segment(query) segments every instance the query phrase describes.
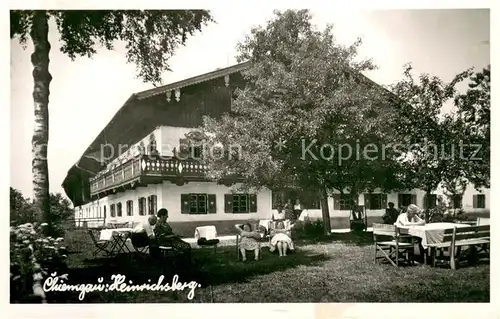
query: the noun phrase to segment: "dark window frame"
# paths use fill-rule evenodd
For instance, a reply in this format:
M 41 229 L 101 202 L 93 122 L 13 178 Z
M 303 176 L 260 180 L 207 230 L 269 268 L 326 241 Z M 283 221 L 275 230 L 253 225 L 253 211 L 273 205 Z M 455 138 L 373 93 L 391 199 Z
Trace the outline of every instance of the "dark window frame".
M 126 203 L 126 210 L 127 216 L 133 216 L 133 200 L 128 200 Z
M 197 215 L 200 214 L 208 214 L 208 195 L 210 194 L 204 193 L 190 193 L 189 196 L 189 214 Z
M 146 199 L 145 197 L 141 197 L 138 199 L 139 211 L 139 215 L 141 216 L 145 216 L 147 212 L 147 206 Z

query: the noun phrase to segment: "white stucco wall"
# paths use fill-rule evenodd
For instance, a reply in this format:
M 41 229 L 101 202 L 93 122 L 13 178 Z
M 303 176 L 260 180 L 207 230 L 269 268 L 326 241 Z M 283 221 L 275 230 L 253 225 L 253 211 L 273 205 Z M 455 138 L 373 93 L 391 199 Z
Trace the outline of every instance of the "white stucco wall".
M 121 192 L 75 208 L 75 218 L 93 218 L 104 217 L 104 206 L 106 206 L 106 222 L 147 221 L 148 215 L 140 216 L 138 200 L 141 196 L 146 198 L 151 195 L 156 195 L 158 209 L 166 207 L 169 211 L 169 220 L 173 222 L 202 221 L 233 220 L 264 219 L 271 218 L 273 212 L 272 205 L 272 193 L 268 190 L 260 191 L 257 195 L 257 213 L 237 214 L 228 214 L 224 212 L 224 194 L 231 193 L 231 188 L 211 182 L 191 182 L 182 186 L 178 186 L 168 181 L 164 181 L 163 183 Z M 190 193 L 216 194 L 216 214 L 181 214 L 181 195 Z M 490 189 L 482 189 L 477 192 L 471 184 L 466 190 L 463 196 L 463 208 L 468 212 L 481 212 L 489 209 Z M 329 196 L 328 203 L 331 218 L 349 218 L 350 211 L 334 210 L 334 203 L 333 198 Z M 477 194 L 485 194 L 486 209 L 473 209 L 473 196 Z M 122 202 L 122 217 L 110 217 L 110 210 L 109 205 L 118 203 Z M 417 194 L 417 206 L 423 207 L 425 191 L 419 190 L 412 190 L 404 194 Z M 321 210 L 317 209 L 306 210 L 310 218 L 321 218 Z M 133 201 L 133 216 L 126 216 L 126 203 L 129 199 Z M 385 212 L 385 208 L 380 210 L 367 210 L 367 216 L 382 216 Z M 388 193 L 387 202 L 394 202 L 398 208 L 398 193 Z M 359 204 L 364 206 L 364 196 L 362 193 L 359 197 Z M 438 189 L 435 194 L 443 194 Z M 379 192 L 375 189 L 374 193 Z

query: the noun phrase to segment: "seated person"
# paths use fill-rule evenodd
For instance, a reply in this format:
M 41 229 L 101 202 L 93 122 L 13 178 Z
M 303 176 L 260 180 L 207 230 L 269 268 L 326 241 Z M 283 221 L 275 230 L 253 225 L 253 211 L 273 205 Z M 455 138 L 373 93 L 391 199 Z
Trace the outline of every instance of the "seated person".
M 285 213 L 283 208 L 281 207 L 280 207 L 276 210 L 278 211 L 273 212 L 272 216 L 272 220 L 275 221 L 285 220 Z
M 418 215 L 419 210 L 418 206 L 412 204 L 407 207 L 406 212 L 399 215 L 394 225 L 399 227 L 406 226 L 414 226 L 425 225 L 425 221 L 421 219 Z M 425 252 L 422 243 L 422 238 L 417 237 L 416 240 L 417 240 L 420 254 L 420 262 L 424 261 L 424 256 Z
M 273 252 L 277 246 L 280 258 L 287 255 L 287 249 L 294 250 L 293 242 L 291 239 L 291 235 L 290 230 L 285 228 L 284 224 L 285 223 L 281 221 L 276 224 L 276 228 L 271 230 L 271 234 L 270 251 Z
M 383 219 L 385 224 L 393 224 L 397 221 L 399 213 L 397 209 L 394 207 L 394 203 L 390 202 L 388 204 L 389 207 L 385 210 L 385 213 L 383 217 Z
M 239 243 L 239 247 L 243 262 L 247 261 L 246 256 L 246 250 L 253 250 L 255 254 L 255 258 L 256 262 L 259 258 L 260 248 L 260 243 L 261 235 L 256 231 L 252 231 L 250 223 L 245 223 L 241 229 L 239 225 L 235 225 L 235 227 L 239 233 L 241 237 Z
M 410 226 L 421 225 L 425 225 L 425 221 L 421 219 L 418 215 L 418 213 L 420 210 L 417 205 L 412 204 L 407 207 L 406 213 L 403 213 L 399 215 L 395 223 L 394 224 L 398 226 Z
M 296 203 L 293 208 L 293 213 L 294 219 L 290 221 L 293 223 L 298 219 L 304 209 L 303 210 L 303 205 L 301 204 L 299 199 L 296 199 Z
M 131 236 L 131 240 L 134 246 L 138 247 L 142 247 L 149 246 L 151 239 L 154 239 L 154 233 L 153 228 L 157 222 L 157 217 L 153 215 L 154 216 L 149 216 L 147 223 L 139 223 L 133 230 Z
M 191 245 L 183 240 L 177 235 L 173 234 L 171 226 L 167 223 L 168 215 L 168 209 L 162 208 L 157 212 L 158 221 L 154 228 L 154 234 L 155 238 L 154 240 L 157 246 L 163 246 L 172 247 L 173 251 L 182 259 L 187 263 L 191 263 Z

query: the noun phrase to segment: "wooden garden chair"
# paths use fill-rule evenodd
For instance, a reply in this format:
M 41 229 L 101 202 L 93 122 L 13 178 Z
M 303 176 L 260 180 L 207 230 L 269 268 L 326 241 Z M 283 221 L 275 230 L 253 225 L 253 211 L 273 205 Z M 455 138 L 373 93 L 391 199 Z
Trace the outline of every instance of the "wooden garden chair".
M 394 266 L 398 268 L 401 255 L 405 255 L 408 262 L 412 264 L 414 259 L 413 257 L 414 243 L 412 237 L 408 235 L 407 230 L 398 227 L 394 225 L 380 224 L 373 224 L 374 248 L 374 262 L 376 263 L 378 258 L 387 261 Z M 381 253 L 380 257 L 376 253 Z

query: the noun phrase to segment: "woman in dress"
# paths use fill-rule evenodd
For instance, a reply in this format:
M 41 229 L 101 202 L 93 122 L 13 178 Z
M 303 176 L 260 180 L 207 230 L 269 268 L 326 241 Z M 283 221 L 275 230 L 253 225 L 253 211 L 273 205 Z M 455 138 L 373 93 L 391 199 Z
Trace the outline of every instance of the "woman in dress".
M 272 236 L 270 244 L 270 251 L 273 252 L 277 247 L 280 257 L 287 255 L 287 249 L 294 250 L 293 240 L 292 242 L 290 230 L 285 228 L 284 223 L 281 221 L 276 224 L 276 228 L 270 231 Z
M 174 234 L 171 227 L 167 222 L 168 216 L 168 212 L 166 208 L 161 208 L 157 214 L 158 220 L 154 228 L 154 232 L 155 240 L 158 246 L 170 246 L 179 258 L 181 262 L 185 263 L 185 266 L 189 266 L 191 263 L 191 245 L 188 243 L 182 240 L 179 236 Z
M 260 235 L 258 232 L 251 230 L 251 226 L 249 223 L 245 223 L 241 229 L 239 225 L 234 226 L 238 231 L 240 236 L 239 247 L 240 252 L 242 256 L 242 261 L 244 262 L 247 260 L 246 255 L 246 250 L 254 250 L 255 258 L 256 262 L 259 258 L 260 248 L 260 241 L 259 243 Z

